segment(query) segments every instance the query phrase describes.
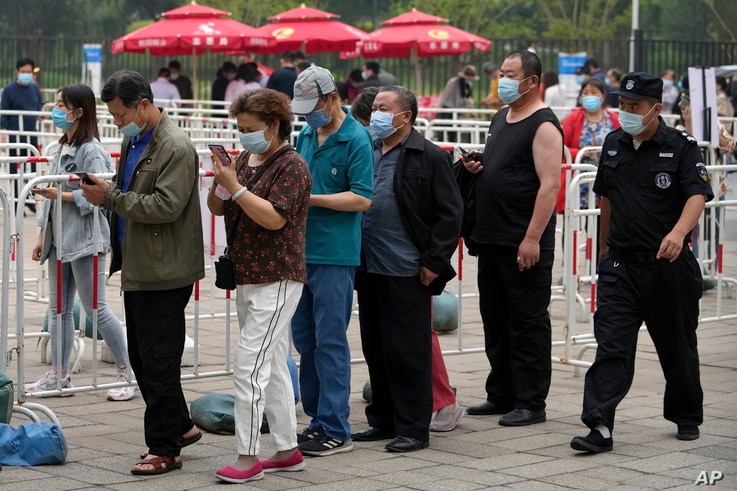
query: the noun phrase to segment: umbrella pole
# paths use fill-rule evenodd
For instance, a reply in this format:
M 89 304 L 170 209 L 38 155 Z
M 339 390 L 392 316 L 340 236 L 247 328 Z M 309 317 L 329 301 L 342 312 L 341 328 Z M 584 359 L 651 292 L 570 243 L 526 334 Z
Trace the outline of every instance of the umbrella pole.
M 193 70 L 193 98 L 198 101 L 197 71 L 197 64 L 196 62 L 197 58 L 196 53 L 196 49 L 194 46 L 192 50 Z
M 414 46 L 411 51 L 411 55 L 414 59 L 415 73 L 415 93 L 418 98 L 421 94 L 420 92 L 421 88 L 421 70 L 419 57 L 417 54 L 417 48 L 418 47 Z

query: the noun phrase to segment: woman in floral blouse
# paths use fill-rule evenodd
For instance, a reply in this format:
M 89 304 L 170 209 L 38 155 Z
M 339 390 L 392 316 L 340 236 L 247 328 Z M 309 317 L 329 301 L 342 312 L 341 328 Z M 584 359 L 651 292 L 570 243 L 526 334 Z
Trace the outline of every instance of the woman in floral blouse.
M 213 215 L 224 215 L 230 257 L 234 265 L 236 281 L 236 304 L 241 333 L 236 352 L 234 373 L 237 458 L 233 464 L 217 471 L 217 477 L 227 482 L 240 483 L 263 478 L 263 472 L 296 471 L 304 468 L 303 458 L 297 447 L 297 430 L 293 387 L 287 365 L 290 320 L 298 304 L 306 277 L 305 250 L 305 229 L 312 181 L 306 162 L 287 141 L 291 132 L 292 115 L 289 98 L 272 89 L 259 89 L 239 95 L 232 103 L 229 114 L 236 119 L 243 151 L 231 166 L 225 168 L 213 155 L 213 168 L 216 181 L 233 195 L 226 201 L 216 195 L 214 183 L 208 195 L 208 206 Z M 264 411 L 267 416 L 277 452 L 266 460 L 259 460 L 259 431 Z
M 565 119 L 562 124 L 564 136 L 564 143 L 570 152 L 573 162 L 581 148 L 588 146 L 602 146 L 607 133 L 620 128 L 617 113 L 604 108 L 603 104 L 607 92 L 603 82 L 595 77 L 589 77 L 582 85 L 580 98 L 581 106 L 572 111 Z M 561 177 L 561 187 L 556 204 L 557 213 L 563 213 L 565 206 L 565 173 Z M 588 209 L 589 184 L 581 184 L 580 205 L 582 209 Z M 581 158 L 581 163 L 598 164 L 599 155 L 590 153 Z

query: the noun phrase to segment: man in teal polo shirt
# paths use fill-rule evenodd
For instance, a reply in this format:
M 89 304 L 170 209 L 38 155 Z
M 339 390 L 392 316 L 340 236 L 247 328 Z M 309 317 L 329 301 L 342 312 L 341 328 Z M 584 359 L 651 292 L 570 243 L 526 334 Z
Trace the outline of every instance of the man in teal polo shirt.
M 293 341 L 300 355 L 300 386 L 303 409 L 312 419 L 308 427 L 298 436 L 299 448 L 305 455 L 324 456 L 352 450 L 349 421 L 350 371 L 350 352 L 346 335 L 352 308 L 355 270 L 360 263 L 361 229 L 362 214 L 370 207 L 373 190 L 373 152 L 371 139 L 366 129 L 341 107 L 334 79 L 327 69 L 312 65 L 300 74 L 294 84 L 293 113 L 304 116 L 308 124 L 299 134 L 296 148 L 308 163 L 313 180 L 306 234 L 307 279 L 299 305 L 292 321 Z

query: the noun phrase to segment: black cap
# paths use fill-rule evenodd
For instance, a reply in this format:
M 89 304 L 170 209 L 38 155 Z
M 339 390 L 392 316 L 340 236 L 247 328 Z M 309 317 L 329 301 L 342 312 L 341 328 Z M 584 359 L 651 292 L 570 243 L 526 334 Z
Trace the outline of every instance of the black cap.
M 660 78 L 645 72 L 634 72 L 626 75 L 621 81 L 619 90 L 613 90 L 610 93 L 632 99 L 641 100 L 648 98 L 654 98 L 662 101 L 663 83 Z

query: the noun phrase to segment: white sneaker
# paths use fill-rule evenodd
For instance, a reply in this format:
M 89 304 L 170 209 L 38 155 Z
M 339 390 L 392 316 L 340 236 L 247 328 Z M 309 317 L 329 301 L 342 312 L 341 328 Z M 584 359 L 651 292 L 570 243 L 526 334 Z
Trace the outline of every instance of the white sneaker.
M 135 390 L 135 385 L 129 385 L 127 386 L 110 389 L 107 393 L 107 400 L 112 401 L 125 401 L 129 400 L 133 397 Z M 128 379 L 125 372 L 117 372 L 114 379 L 114 382 L 125 382 L 129 383 Z
M 50 371 L 49 371 L 40 379 L 34 383 L 24 385 L 24 389 L 26 393 L 31 394 L 47 391 L 51 391 L 58 390 L 57 383 L 57 375 Z M 61 379 L 61 388 L 64 389 L 73 388 L 69 374 Z M 62 397 L 73 396 L 75 393 L 61 393 L 57 394 L 47 394 L 39 397 L 43 397 L 58 396 Z
M 465 409 L 458 405 L 455 406 L 457 407 L 453 410 L 446 406 L 438 411 L 433 418 L 429 426 L 429 430 L 435 432 L 445 432 L 452 431 L 463 418 L 465 415 Z

